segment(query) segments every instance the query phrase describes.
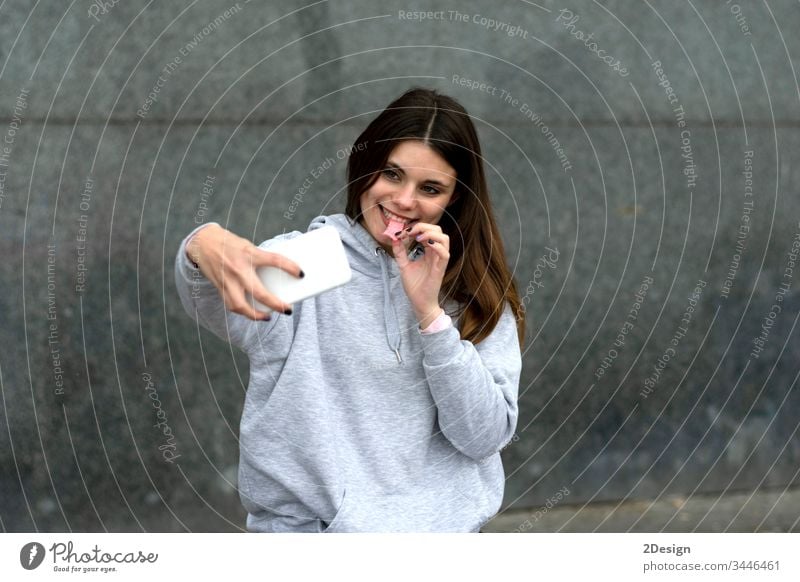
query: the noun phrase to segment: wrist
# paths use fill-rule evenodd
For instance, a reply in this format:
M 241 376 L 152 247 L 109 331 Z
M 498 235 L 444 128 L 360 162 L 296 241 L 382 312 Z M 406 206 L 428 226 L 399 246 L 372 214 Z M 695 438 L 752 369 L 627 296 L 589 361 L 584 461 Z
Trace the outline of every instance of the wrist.
M 194 267 L 199 269 L 199 264 L 202 253 L 200 243 L 200 237 L 204 231 L 207 232 L 217 224 L 215 223 L 209 223 L 195 230 L 188 238 L 185 248 L 185 254 Z
M 196 239 L 196 235 L 192 235 L 187 242 L 186 246 L 185 251 L 186 256 L 195 269 L 199 269 L 199 259 L 200 253 L 198 248 L 198 244 Z
M 431 308 L 423 311 L 418 311 L 416 315 L 418 320 L 420 329 L 425 330 L 445 311 L 437 304 Z

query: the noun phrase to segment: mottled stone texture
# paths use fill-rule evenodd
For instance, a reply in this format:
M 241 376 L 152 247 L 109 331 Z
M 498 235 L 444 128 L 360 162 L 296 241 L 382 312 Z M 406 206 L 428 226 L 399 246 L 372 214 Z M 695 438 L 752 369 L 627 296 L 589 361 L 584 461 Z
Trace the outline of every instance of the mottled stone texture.
M 245 523 L 236 493 L 238 423 L 248 378 L 248 359 L 202 329 L 183 313 L 174 289 L 173 259 L 181 238 L 196 224 L 213 219 L 256 242 L 287 230 L 304 230 L 313 216 L 343 211 L 346 148 L 378 110 L 413 84 L 439 89 L 458 98 L 474 114 L 509 260 L 525 304 L 527 325 L 517 438 L 503 452 L 508 477 L 505 508 L 539 507 L 785 488 L 798 481 L 798 9 L 791 0 L 762 3 L 551 2 L 8 2 L 0 7 L 0 526 L 4 531 L 239 531 Z M 781 504 L 782 521 L 764 508 L 764 523 L 795 524 L 796 502 Z

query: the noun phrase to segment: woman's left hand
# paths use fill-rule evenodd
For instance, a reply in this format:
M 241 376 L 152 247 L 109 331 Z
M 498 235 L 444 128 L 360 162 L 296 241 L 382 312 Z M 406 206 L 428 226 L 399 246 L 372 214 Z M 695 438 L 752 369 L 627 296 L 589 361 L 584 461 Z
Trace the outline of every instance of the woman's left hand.
M 418 222 L 410 227 L 410 231 L 403 230 L 397 241 L 392 242 L 393 254 L 400 270 L 403 285 L 422 329 L 426 328 L 440 313 L 439 294 L 450 256 L 449 247 L 449 238 L 438 225 Z M 408 250 L 403 241 L 410 241 L 412 247 L 415 240 L 422 244 L 425 251 L 423 256 L 414 261 L 410 261 L 407 256 Z

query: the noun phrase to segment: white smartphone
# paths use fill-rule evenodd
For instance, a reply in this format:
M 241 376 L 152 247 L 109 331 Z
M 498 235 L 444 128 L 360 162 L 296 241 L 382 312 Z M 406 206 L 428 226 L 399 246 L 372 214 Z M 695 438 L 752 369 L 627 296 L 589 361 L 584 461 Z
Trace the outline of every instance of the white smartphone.
M 304 272 L 306 277 L 298 278 L 279 268 L 271 266 L 259 267 L 256 271 L 262 283 L 267 290 L 287 303 L 294 303 L 320 294 L 324 292 L 345 284 L 351 280 L 352 272 L 338 231 L 333 226 L 324 226 L 291 239 L 278 242 L 266 250 L 283 255 L 297 263 Z M 255 308 L 269 312 L 273 310 L 251 298 Z

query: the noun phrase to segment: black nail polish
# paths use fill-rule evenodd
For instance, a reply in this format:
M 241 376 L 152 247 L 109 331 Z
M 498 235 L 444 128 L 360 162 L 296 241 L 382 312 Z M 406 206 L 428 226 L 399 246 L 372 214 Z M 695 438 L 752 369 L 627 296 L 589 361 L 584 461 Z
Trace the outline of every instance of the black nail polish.
M 288 308 L 290 309 L 286 309 L 283 313 L 286 315 L 291 315 L 292 313 L 292 309 Z
M 300 278 L 304 278 L 305 276 L 305 275 L 304 271 L 300 270 L 299 275 Z

